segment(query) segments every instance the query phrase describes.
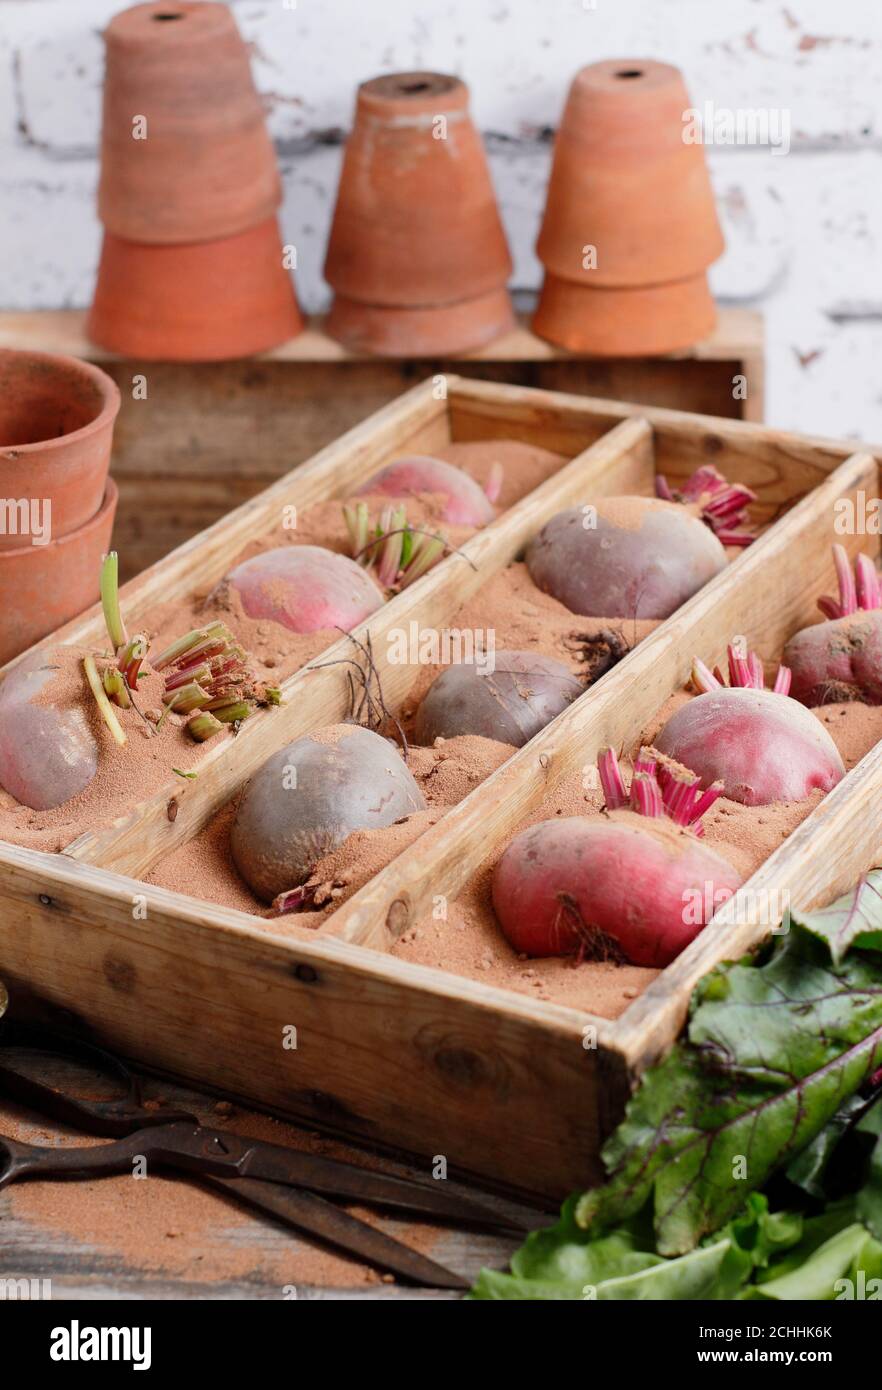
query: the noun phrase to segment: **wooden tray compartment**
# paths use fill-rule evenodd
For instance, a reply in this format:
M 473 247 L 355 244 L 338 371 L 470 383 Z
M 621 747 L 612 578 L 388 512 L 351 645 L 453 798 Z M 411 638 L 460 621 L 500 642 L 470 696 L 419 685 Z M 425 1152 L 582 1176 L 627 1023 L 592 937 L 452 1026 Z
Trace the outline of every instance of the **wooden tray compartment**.
M 769 430 L 665 410 L 643 413 L 636 407 L 449 378 L 445 380 L 446 400 L 437 400 L 437 382 L 417 387 L 397 403 L 349 434 L 304 467 L 171 556 L 123 589 L 124 610 L 135 624 L 147 615 L 167 569 L 171 588 L 162 592 L 167 599 L 192 589 L 194 570 L 202 583 L 212 584 L 224 573 L 247 540 L 271 528 L 288 502 L 303 507 L 320 496 L 346 492 L 381 464 L 404 451 L 429 451 L 449 441 L 513 438 L 572 457 L 569 464 L 464 544 L 461 549 L 354 631 L 356 638 L 371 637 L 387 704 L 396 710 L 413 686 L 413 669 L 385 662 L 387 632 L 415 620 L 425 627 L 443 627 L 490 576 L 509 563 L 549 517 L 559 510 L 594 497 L 631 492 L 652 495 L 654 473 L 661 470 L 673 484 L 684 481 L 703 461 L 714 460 L 733 482 L 744 482 L 759 495 L 750 512 L 760 525 L 770 525 L 821 480 L 845 452 Z M 65 851 L 73 857 L 130 874 L 147 874 L 160 857 L 193 837 L 273 752 L 297 736 L 344 717 L 349 697 L 345 666 L 321 671 L 302 669 L 282 684 L 283 708 L 257 714 L 244 725 L 236 739 L 209 744 L 198 765 L 198 778 L 184 787 L 174 776 L 161 789 L 111 826 L 84 834 Z M 102 631 L 100 615 L 88 626 L 80 624 L 68 640 L 97 639 Z M 346 640 L 323 653 L 325 663 L 353 654 Z M 173 800 L 176 814 L 170 821 L 167 809 Z
M 599 1176 L 599 1142 L 620 1116 L 632 1075 L 674 1034 L 696 975 L 759 933 L 748 924 L 706 933 L 615 1023 L 407 963 L 349 940 L 281 938 L 248 914 L 207 906 L 97 865 L 5 845 L 0 846 L 0 971 L 16 998 L 30 997 L 145 1063 L 342 1133 L 424 1156 L 444 1154 L 453 1167 L 501 1185 L 554 1198 Z M 738 627 L 764 653 L 810 614 L 819 585 L 828 580 L 832 500 L 847 491 L 879 489 L 875 462 L 864 455 L 850 462 L 660 629 L 462 804 L 414 848 L 433 852 L 421 865 L 435 892 L 455 893 L 468 876 L 473 834 L 482 855 L 545 794 L 549 781 L 590 760 L 590 750 L 637 726 L 685 676 L 693 648 L 714 654 L 732 627 L 720 610 L 746 615 Z M 442 426 L 456 438 L 516 435 L 571 454 L 624 420 L 645 415 L 651 424 L 659 469 L 677 480 L 708 459 L 762 491 L 767 517 L 784 511 L 852 454 L 849 444 L 803 439 L 754 426 L 476 383 L 452 383 Z M 760 872 L 794 882 L 794 903 L 828 896 L 873 861 L 879 839 L 881 755 L 878 748 L 836 789 Z M 400 900 L 413 915 L 426 886 L 413 881 L 413 850 L 362 890 L 374 899 L 347 903 L 347 935 L 384 942 L 391 907 Z M 216 577 L 244 542 L 241 516 L 233 540 L 219 526 L 185 548 Z M 777 547 L 801 568 L 804 593 L 773 593 L 759 563 Z M 181 551 L 143 578 L 142 613 L 173 584 L 186 584 L 187 558 Z M 403 443 L 389 440 L 389 407 L 376 423 L 387 434 L 380 444 L 366 425 L 353 432 L 372 469 Z M 255 504 L 269 521 L 295 484 L 291 478 Z M 297 1026 L 297 1049 L 284 1047 L 285 1028 Z M 134 829 L 121 857 L 137 858 Z M 71 625 L 65 640 L 89 640 Z

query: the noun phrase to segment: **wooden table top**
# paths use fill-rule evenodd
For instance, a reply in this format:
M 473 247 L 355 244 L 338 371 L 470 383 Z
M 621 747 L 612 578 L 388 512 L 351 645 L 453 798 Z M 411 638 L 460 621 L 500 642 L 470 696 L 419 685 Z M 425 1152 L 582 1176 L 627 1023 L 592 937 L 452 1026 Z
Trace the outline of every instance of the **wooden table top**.
M 0 1279 L 50 1280 L 53 1299 L 390 1299 L 456 1298 L 457 1294 L 399 1286 L 371 1269 L 299 1236 L 270 1218 L 255 1213 L 188 1178 L 153 1173 L 141 1179 L 128 1174 L 94 1180 L 21 1181 L 0 1192 Z M 205 1124 L 406 1173 L 410 1170 L 272 1118 L 219 1102 L 167 1082 L 147 1081 L 146 1094 L 166 1105 L 195 1112 Z M 485 1265 L 504 1268 L 518 1238 L 371 1216 L 370 1212 L 349 1208 L 469 1279 Z M 11 1102 L 0 1101 L 0 1133 L 40 1145 L 91 1142 Z M 29 1064 L 29 1073 L 58 1084 L 74 1079 L 54 1062 L 50 1068 Z M 481 1201 L 504 1208 L 505 1202 L 481 1193 Z

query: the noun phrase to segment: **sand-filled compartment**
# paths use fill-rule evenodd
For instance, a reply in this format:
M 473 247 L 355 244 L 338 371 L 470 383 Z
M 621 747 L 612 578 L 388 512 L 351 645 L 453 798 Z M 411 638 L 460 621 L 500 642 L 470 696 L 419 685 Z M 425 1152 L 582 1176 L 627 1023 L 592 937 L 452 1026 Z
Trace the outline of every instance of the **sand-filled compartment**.
M 465 891 L 448 906 L 446 922 L 429 916 L 405 932 L 391 949 L 401 959 L 434 967 L 610 1018 L 618 1017 L 660 971 L 588 960 L 577 966 L 565 958 L 528 959 L 518 956 L 506 942 L 493 912 L 490 894 L 491 873 L 509 841 L 529 825 L 558 817 L 601 815 L 602 792 L 585 784 L 593 780 L 581 774 L 568 779 L 491 854 Z M 824 796 L 819 790 L 803 801 L 748 807 L 722 796 L 704 817 L 705 834 L 702 843 L 718 850 L 747 879 L 817 806 Z M 882 738 L 882 708 L 852 703 L 822 707 L 812 712 L 828 730 L 848 771 Z M 683 690 L 671 698 L 635 740 L 622 764 L 628 782 L 634 756 L 642 744 L 649 744 L 672 713 L 693 696 Z
M 128 741 L 122 749 L 114 742 L 87 688 L 81 660 L 88 651 L 110 655 L 105 633 L 100 645 L 47 648 L 45 661 L 56 671 L 40 702 L 56 701 L 60 709 L 82 708 L 99 748 L 99 766 L 95 779 L 80 795 L 49 811 L 32 811 L 0 788 L 0 839 L 35 849 L 59 852 L 84 832 L 110 823 L 175 778 L 184 789 L 204 750 L 184 730 L 186 718 L 170 714 L 157 734 L 155 725 L 162 707 L 163 680 L 147 666 L 139 684 L 137 708 L 117 712 Z M 196 588 L 182 599 L 154 605 L 140 629 L 150 637 L 150 650 L 156 655 L 177 638 L 218 618 L 223 621 L 246 651 L 258 686 L 276 685 L 317 658 L 341 636 L 336 628 L 298 634 L 271 620 L 254 620 L 245 614 L 239 596 L 222 583 Z M 502 466 L 502 485 L 497 504 L 498 516 L 567 464 L 564 455 L 514 440 L 448 444 L 436 450 L 434 455 L 462 469 L 483 486 L 497 464 Z M 295 545 L 320 546 L 336 553 L 349 554 L 350 542 L 339 498 L 317 503 L 281 520 L 275 528 L 247 543 L 229 567 L 274 548 Z M 452 524 L 443 519 L 444 496 L 423 495 L 406 498 L 409 523 L 444 535 L 453 549 L 462 545 L 478 528 Z M 372 519 L 390 502 L 386 496 L 364 495 Z M 174 792 L 169 795 L 169 816 L 175 815 Z M 233 733 L 225 732 L 215 738 L 229 740 Z

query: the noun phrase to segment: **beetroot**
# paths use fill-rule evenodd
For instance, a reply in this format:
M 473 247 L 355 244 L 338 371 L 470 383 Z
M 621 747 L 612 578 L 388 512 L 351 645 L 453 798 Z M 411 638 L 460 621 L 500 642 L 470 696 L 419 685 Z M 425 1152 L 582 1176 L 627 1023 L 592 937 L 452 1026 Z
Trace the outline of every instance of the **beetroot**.
M 394 498 L 402 498 L 424 494 L 440 494 L 447 498 L 442 517 L 452 523 L 478 527 L 485 525 L 494 519 L 495 510 L 487 494 L 474 479 L 460 469 L 442 460 L 427 456 L 415 455 L 399 459 L 381 470 L 358 489 L 357 495 L 378 494 Z
M 858 555 L 853 576 L 844 547 L 836 545 L 833 549 L 839 586 L 839 600 L 824 596 L 817 604 L 829 621 L 812 625 L 796 633 L 785 646 L 784 660 L 792 670 L 792 695 L 806 706 L 857 700 L 872 705 L 882 704 L 882 584 L 872 561 L 865 555 Z
M 828 791 L 844 777 L 845 768 L 834 742 L 819 720 L 786 693 L 790 678 L 789 670 L 780 668 L 773 691 L 764 690 L 762 665 L 753 653 L 742 657 L 730 646 L 729 664 L 732 687 L 726 687 L 719 669 L 712 675 L 701 662 L 694 663 L 693 681 L 702 693 L 678 710 L 666 724 L 654 742 L 659 751 L 694 770 L 705 787 L 720 781 L 728 798 L 750 806 L 805 799 L 815 789 Z
M 641 750 L 631 787 L 630 809 L 614 753 L 607 748 L 597 761 L 608 804 L 605 818 L 575 817 L 541 822 L 526 829 L 511 842 L 493 871 L 492 888 L 493 907 L 509 942 L 515 951 L 533 956 L 624 957 L 633 964 L 661 968 L 670 963 L 700 931 L 720 905 L 738 888 L 743 878 L 723 856 L 701 844 L 688 827 L 700 826 L 699 817 L 719 792 L 698 795 L 694 776 L 668 772 L 663 780 L 649 750 Z
M 425 807 L 423 796 L 399 753 L 386 739 L 368 730 L 352 725 L 336 725 L 299 738 L 271 757 L 251 780 L 238 809 L 231 833 L 231 852 L 238 871 L 259 897 L 267 901 L 305 881 L 320 858 L 342 843 L 353 830 L 385 827 Z
M 641 497 L 617 497 L 599 501 L 590 513 L 581 507 L 561 512 L 547 522 L 527 550 L 527 566 L 535 584 L 577 614 L 596 617 L 658 619 L 666 618 L 727 565 L 725 551 L 713 532 L 686 509 L 676 503 Z
M 521 747 L 584 691 L 584 687 L 562 663 L 535 653 L 520 651 L 500 651 L 495 653 L 495 670 L 484 675 L 475 665 L 456 664 L 449 667 L 438 676 L 420 705 L 416 718 L 415 735 L 420 744 L 430 744 L 439 736 L 477 735 Z
M 371 577 L 351 559 L 320 547 L 292 545 L 263 552 L 234 567 L 224 581 L 239 594 L 245 614 L 251 618 L 272 620 L 298 634 L 337 627 L 348 631 L 378 609 L 383 601 L 383 595 Z
M 0 684 L 0 786 L 23 804 L 36 810 L 46 810 L 60 805 L 83 791 L 94 778 L 98 765 L 98 745 L 89 725 L 84 708 L 77 704 L 62 708 L 38 702 L 60 664 L 71 656 L 69 652 L 35 652 L 15 666 Z

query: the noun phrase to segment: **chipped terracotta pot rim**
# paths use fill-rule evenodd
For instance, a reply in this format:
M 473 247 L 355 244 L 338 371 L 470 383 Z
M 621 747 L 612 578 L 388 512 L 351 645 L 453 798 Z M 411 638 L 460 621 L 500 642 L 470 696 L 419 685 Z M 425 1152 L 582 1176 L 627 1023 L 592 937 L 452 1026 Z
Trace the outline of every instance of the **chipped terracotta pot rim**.
M 118 488 L 113 479 L 108 476 L 101 505 L 94 515 L 79 527 L 63 535 L 52 538 L 46 545 L 36 546 L 31 544 L 13 549 L 0 550 L 0 569 L 4 563 L 33 553 L 44 555 L 56 551 L 66 544 L 75 542 L 87 536 L 93 531 L 98 529 L 106 520 L 108 514 L 116 507 L 118 499 Z
M 0 347 L 0 364 L 13 360 L 38 363 L 44 366 L 65 369 L 72 376 L 85 377 L 97 387 L 101 400 L 101 410 L 91 421 L 77 429 L 58 436 L 19 444 L 4 444 L 0 439 L 0 462 L 16 461 L 34 454 L 62 450 L 99 432 L 115 421 L 121 406 L 121 396 L 118 386 L 109 375 L 96 365 L 76 357 L 33 350 Z M 5 554 L 16 553 L 5 550 Z

